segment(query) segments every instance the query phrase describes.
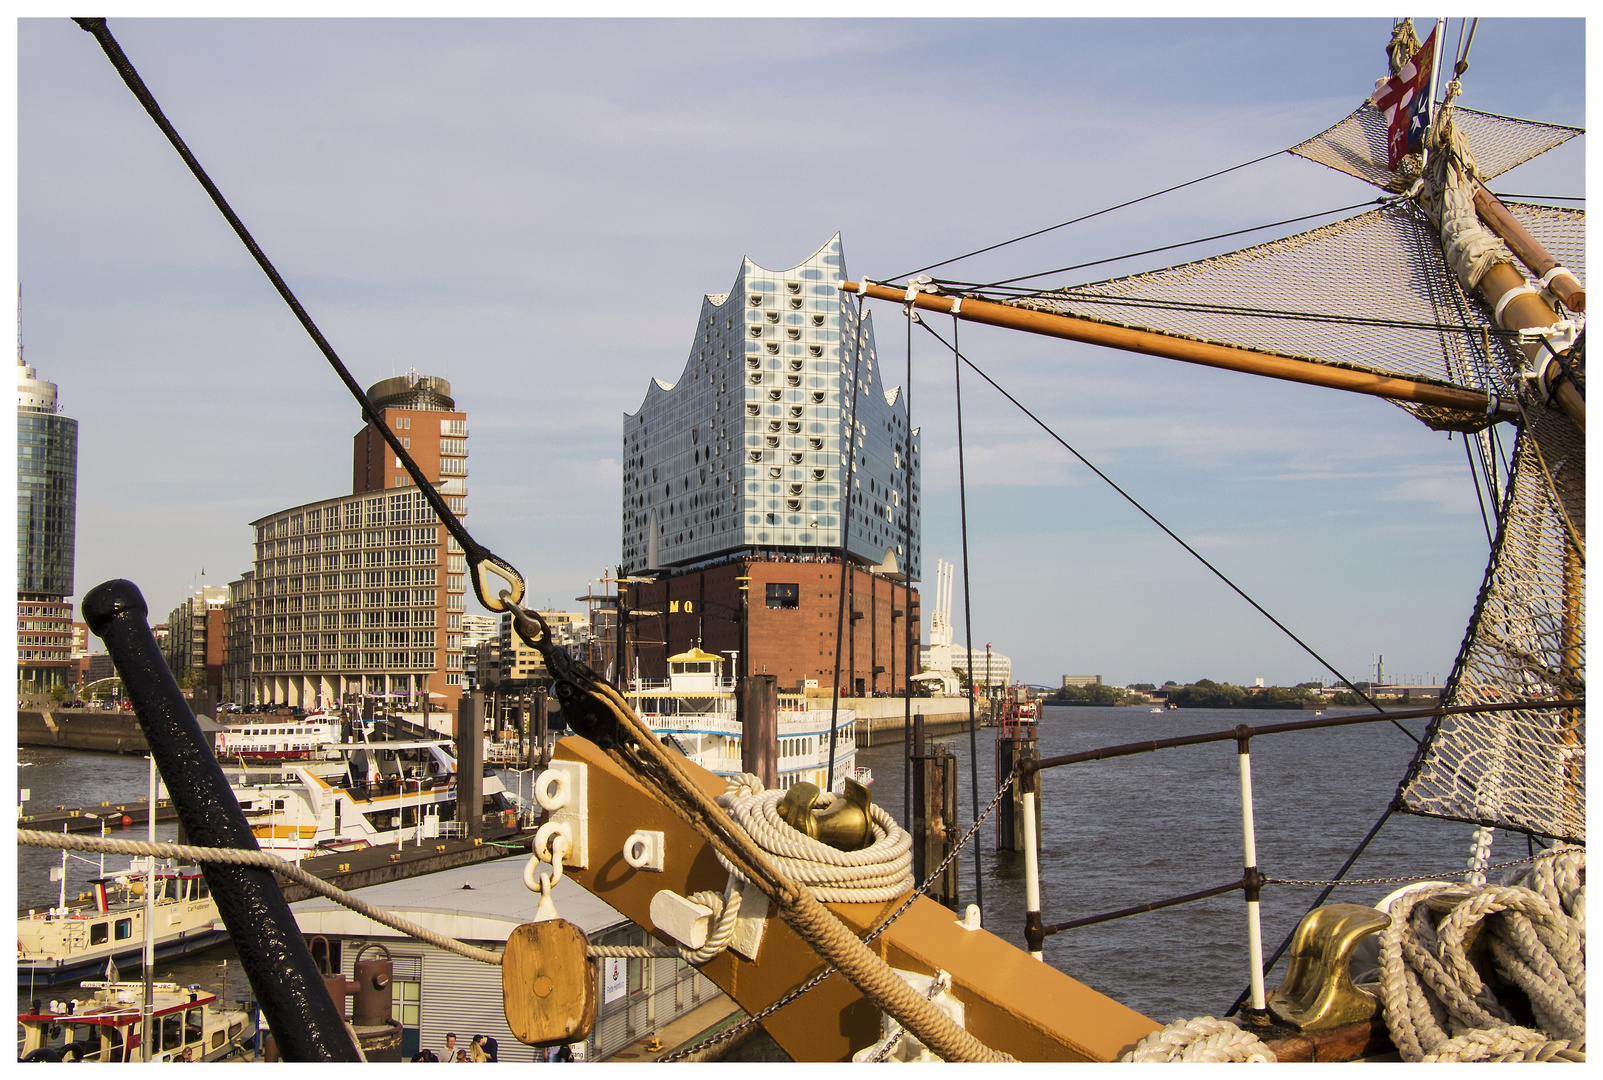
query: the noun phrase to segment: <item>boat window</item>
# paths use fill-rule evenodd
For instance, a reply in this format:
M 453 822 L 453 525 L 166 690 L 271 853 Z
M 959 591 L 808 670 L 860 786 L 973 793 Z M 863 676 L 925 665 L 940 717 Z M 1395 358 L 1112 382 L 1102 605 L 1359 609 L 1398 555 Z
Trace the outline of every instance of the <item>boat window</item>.
M 795 583 L 785 583 L 771 582 L 766 584 L 766 607 L 777 609 L 794 609 L 799 607 L 799 585 Z
M 131 938 L 132 934 L 131 923 L 131 918 L 116 920 L 114 929 L 115 940 L 125 940 Z
M 161 1018 L 161 1038 L 160 1049 L 165 1051 L 177 1048 L 182 1045 L 183 1026 L 183 1015 L 176 1013 Z
M 108 939 L 108 932 L 109 924 L 105 922 L 96 923 L 91 926 L 89 942 L 91 946 L 106 943 Z
M 200 1041 L 204 1036 L 204 1009 L 199 1007 L 187 1010 L 184 1015 L 185 1043 Z

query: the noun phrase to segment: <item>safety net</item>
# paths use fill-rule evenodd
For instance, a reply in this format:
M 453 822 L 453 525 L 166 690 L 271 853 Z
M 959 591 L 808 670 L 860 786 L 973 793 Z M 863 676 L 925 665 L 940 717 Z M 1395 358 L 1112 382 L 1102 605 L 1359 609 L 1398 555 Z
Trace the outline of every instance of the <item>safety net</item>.
M 1383 114 L 1367 102 L 1337 124 L 1288 151 L 1392 191 L 1404 191 L 1418 175 L 1419 163 L 1416 157 L 1394 173 L 1388 166 L 1387 123 Z M 1582 133 L 1584 129 L 1536 122 L 1459 107 L 1454 110 L 1455 121 L 1466 137 L 1483 180 L 1489 180 Z
M 1403 200 L 1306 232 L 1210 258 L 1145 273 L 1019 297 L 979 289 L 978 295 L 1016 306 L 1300 358 L 1326 364 L 1509 395 L 1522 360 L 1517 344 L 1496 328 L 1486 305 L 1465 295 L 1446 264 L 1431 221 L 1412 201 Z M 1551 254 L 1585 280 L 1585 211 L 1515 202 L 1508 209 Z M 1434 427 L 1474 431 L 1486 425 L 1487 417 L 1401 402 L 1400 406 Z

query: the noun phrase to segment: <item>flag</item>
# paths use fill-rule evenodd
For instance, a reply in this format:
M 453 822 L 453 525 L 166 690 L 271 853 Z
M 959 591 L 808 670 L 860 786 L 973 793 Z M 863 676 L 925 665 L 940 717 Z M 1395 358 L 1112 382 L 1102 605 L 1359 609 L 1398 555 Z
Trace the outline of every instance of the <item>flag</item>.
M 1409 62 L 1395 75 L 1378 83 L 1376 92 L 1372 100 L 1386 118 L 1388 127 L 1388 167 L 1397 170 L 1404 156 L 1421 148 L 1430 119 L 1430 95 L 1435 47 L 1435 29 Z

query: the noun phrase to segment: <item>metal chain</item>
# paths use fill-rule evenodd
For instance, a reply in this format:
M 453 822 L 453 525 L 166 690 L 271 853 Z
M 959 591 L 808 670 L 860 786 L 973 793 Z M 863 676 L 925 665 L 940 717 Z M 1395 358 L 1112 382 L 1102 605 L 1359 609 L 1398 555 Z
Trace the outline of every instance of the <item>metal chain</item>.
M 1466 873 L 1465 869 L 1459 868 L 1438 874 L 1431 874 L 1339 880 L 1313 880 L 1266 878 L 1264 884 L 1306 887 L 1355 886 L 1398 884 L 1423 881 L 1434 881 Z M 1505 869 L 1533 862 L 1542 857 L 1542 853 L 1523 858 L 1488 866 L 1481 872 Z
M 1006 779 L 995 797 L 960 840 L 953 850 L 906 899 L 897 909 L 863 939 L 864 944 L 871 942 L 886 931 L 911 905 L 918 897 L 924 895 L 954 858 L 968 845 L 980 826 L 996 808 L 1019 777 L 1016 771 Z M 658 1063 L 671 1063 L 683 1060 L 729 1039 L 796 1000 L 837 971 L 833 966 L 827 966 L 819 974 L 757 1013 L 700 1043 L 654 1060 Z

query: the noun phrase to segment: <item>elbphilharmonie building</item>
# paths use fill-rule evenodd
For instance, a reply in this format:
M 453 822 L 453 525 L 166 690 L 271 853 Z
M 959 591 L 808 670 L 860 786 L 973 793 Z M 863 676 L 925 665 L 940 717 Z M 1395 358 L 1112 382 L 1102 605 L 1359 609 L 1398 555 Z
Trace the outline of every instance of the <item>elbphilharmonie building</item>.
M 888 388 L 869 316 L 837 285 L 847 278 L 839 233 L 799 265 L 770 271 L 745 258 L 728 292 L 704 296 L 685 368 L 676 382 L 653 379 L 639 409 L 623 422 L 622 567 L 626 573 L 707 565 L 740 552 L 780 556 L 824 553 L 840 547 L 844 515 L 851 514 L 846 547 L 854 563 L 906 581 L 919 575 L 919 447 L 900 388 Z

